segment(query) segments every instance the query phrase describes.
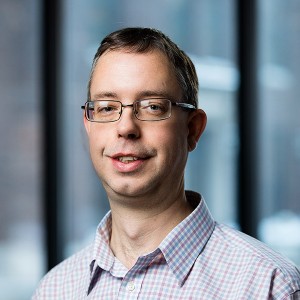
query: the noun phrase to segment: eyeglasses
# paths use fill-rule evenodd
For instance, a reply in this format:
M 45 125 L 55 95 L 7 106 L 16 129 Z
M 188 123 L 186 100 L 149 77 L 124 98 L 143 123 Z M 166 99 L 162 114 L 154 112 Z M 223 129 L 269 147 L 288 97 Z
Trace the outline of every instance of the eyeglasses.
M 120 119 L 124 108 L 128 107 L 132 107 L 134 116 L 139 120 L 144 121 L 158 121 L 167 119 L 171 117 L 172 106 L 176 106 L 188 111 L 197 109 L 193 104 L 173 102 L 167 99 L 163 98 L 152 98 L 148 99 L 138 100 L 132 103 L 127 105 L 123 104 L 119 101 L 113 100 L 102 100 L 88 101 L 81 108 L 85 110 L 85 115 L 88 121 L 103 123 L 110 122 L 114 122 Z

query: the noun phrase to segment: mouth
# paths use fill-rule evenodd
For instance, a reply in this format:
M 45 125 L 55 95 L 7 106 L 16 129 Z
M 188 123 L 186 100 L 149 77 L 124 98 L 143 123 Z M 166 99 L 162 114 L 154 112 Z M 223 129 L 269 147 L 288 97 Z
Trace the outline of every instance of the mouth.
M 110 159 L 113 169 L 118 172 L 130 174 L 135 173 L 140 170 L 144 170 L 144 169 L 148 164 L 156 155 L 156 151 L 151 149 L 147 149 L 140 147 L 136 147 L 136 149 L 124 149 L 120 151 L 116 150 L 109 151 L 108 153 L 104 153 L 104 157 L 105 156 Z
M 132 173 L 137 171 L 141 169 L 144 165 L 145 161 L 149 159 L 150 157 L 142 155 L 140 155 L 129 153 L 126 154 L 122 153 L 118 153 L 111 157 L 114 168 L 119 172 L 124 173 Z
M 116 157 L 114 158 L 121 162 L 125 164 L 126 164 L 139 160 L 143 159 L 138 157 L 132 156 L 118 156 L 120 157 Z

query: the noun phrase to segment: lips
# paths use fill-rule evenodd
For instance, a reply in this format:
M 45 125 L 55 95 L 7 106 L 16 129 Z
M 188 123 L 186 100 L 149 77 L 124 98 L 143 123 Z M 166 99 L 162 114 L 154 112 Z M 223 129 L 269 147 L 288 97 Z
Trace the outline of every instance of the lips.
M 121 162 L 126 164 L 132 162 L 136 161 L 140 158 L 132 156 L 131 156 L 121 156 L 116 158 Z
M 110 156 L 111 160 L 112 158 L 112 163 L 116 171 L 123 173 L 130 173 L 135 172 L 141 169 L 146 162 L 150 159 L 150 156 L 144 154 L 128 153 L 120 153 Z
M 110 155 L 107 155 L 111 158 L 115 160 L 117 160 L 123 163 L 128 163 L 133 162 L 139 160 L 145 160 L 151 157 L 152 155 L 145 152 L 141 152 L 137 153 L 138 152 L 133 153 L 135 152 L 121 152 Z

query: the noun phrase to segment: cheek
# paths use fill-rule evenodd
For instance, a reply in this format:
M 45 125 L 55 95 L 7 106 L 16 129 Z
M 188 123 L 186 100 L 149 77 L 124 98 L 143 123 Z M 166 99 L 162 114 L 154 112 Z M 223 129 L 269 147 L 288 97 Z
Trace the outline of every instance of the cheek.
M 158 152 L 163 153 L 165 159 L 169 165 L 176 165 L 178 166 L 183 163 L 185 164 L 187 158 L 188 152 L 187 137 L 187 133 L 182 127 L 178 126 L 174 126 L 170 129 L 165 132 L 158 130 L 156 138 L 159 142 L 158 145 L 160 151 Z
M 105 140 L 107 140 L 105 136 L 103 136 L 103 132 L 100 130 L 94 130 L 92 129 L 89 134 L 89 144 L 90 152 L 92 159 L 100 158 L 99 157 L 99 155 L 101 155 L 105 146 L 104 143 Z

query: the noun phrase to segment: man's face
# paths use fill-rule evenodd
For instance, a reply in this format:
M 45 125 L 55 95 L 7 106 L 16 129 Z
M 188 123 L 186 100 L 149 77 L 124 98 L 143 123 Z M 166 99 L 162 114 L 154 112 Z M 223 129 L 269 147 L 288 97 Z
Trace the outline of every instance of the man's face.
M 97 173 L 101 180 L 110 198 L 123 196 L 132 197 L 141 197 L 152 194 L 163 195 L 183 185 L 183 175 L 189 148 L 188 142 L 189 130 L 189 114 L 176 107 L 172 107 L 172 116 L 168 119 L 160 121 L 140 121 L 135 118 L 131 107 L 125 107 L 119 121 L 108 123 L 97 123 L 84 120 L 89 140 L 91 158 Z M 131 104 L 137 100 L 148 98 L 163 97 L 180 101 L 182 97 L 182 92 L 173 70 L 166 57 L 159 50 L 141 54 L 118 51 L 109 51 L 102 55 L 98 61 L 93 74 L 90 92 L 92 100 L 118 100 L 125 104 Z

